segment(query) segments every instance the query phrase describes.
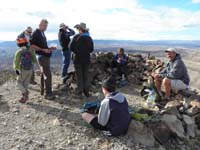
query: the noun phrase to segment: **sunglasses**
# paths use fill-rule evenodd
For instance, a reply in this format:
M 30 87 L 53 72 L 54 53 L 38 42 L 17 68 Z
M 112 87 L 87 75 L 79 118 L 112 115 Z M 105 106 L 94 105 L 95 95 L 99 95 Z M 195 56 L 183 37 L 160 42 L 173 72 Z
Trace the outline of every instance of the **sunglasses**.
M 33 32 L 29 31 L 25 31 L 30 34 Z

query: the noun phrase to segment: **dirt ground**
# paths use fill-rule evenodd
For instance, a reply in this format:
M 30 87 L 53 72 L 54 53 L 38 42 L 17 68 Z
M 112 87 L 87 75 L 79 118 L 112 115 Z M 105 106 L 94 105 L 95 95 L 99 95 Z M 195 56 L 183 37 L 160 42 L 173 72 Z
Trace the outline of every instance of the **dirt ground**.
M 56 99 L 52 101 L 46 100 L 39 94 L 39 85 L 30 85 L 30 100 L 25 104 L 20 104 L 18 101 L 20 94 L 13 80 L 0 87 L 0 150 L 98 150 L 96 149 L 105 150 L 155 150 L 164 150 L 169 148 L 156 144 L 155 147 L 147 147 L 134 143 L 134 139 L 129 139 L 126 135 L 115 138 L 113 137 L 106 137 L 100 132 L 93 129 L 81 119 L 80 106 L 86 101 L 91 101 L 104 96 L 101 93 L 100 89 L 94 89 L 99 92 L 90 99 L 84 98 L 83 100 L 75 99 L 66 91 L 56 95 Z M 134 106 L 141 107 L 145 105 L 145 101 L 140 96 L 140 86 L 128 85 L 120 90 L 127 98 L 129 105 Z M 196 143 L 189 145 L 182 144 L 177 146 L 173 145 L 169 149 L 182 149 L 183 148 L 188 149 L 195 148 Z M 59 76 L 54 76 L 53 78 L 54 84 L 54 89 L 60 81 Z M 39 80 L 37 76 L 37 81 L 39 84 Z

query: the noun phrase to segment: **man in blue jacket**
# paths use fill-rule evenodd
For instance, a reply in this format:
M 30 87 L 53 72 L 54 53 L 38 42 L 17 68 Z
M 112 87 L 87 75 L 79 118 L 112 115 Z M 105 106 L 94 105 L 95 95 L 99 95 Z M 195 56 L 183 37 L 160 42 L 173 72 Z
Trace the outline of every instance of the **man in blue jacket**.
M 79 32 L 79 34 L 75 35 L 70 45 L 70 49 L 72 50 L 73 54 L 73 58 L 75 70 L 77 77 L 77 88 L 76 97 L 78 98 L 82 98 L 82 96 L 83 92 L 85 96 L 88 97 L 90 96 L 89 92 L 89 88 L 88 73 L 90 61 L 90 54 L 94 49 L 93 41 L 89 34 L 89 29 L 87 28 L 85 23 L 81 23 L 74 26 Z
M 169 48 L 166 51 L 165 49 L 166 56 L 169 60 L 169 61 L 164 69 L 159 73 L 153 73 L 152 76 L 154 77 L 156 86 L 158 91 L 160 94 L 161 96 L 161 86 L 163 86 L 165 92 L 165 96 L 164 99 L 169 100 L 170 98 L 170 94 L 172 89 L 173 90 L 176 92 L 180 91 L 178 90 L 183 90 L 187 89 L 189 84 L 190 80 L 187 70 L 187 69 L 184 63 L 181 58 L 180 54 L 175 50 L 177 49 Z
M 126 99 L 125 96 L 118 92 L 116 92 L 116 83 L 114 77 L 110 77 L 104 81 L 102 86 L 102 90 L 105 96 L 105 97 L 101 102 L 101 103 L 98 115 L 96 115 L 88 113 L 84 113 L 83 112 L 82 117 L 86 122 L 90 124 L 95 128 L 100 130 L 105 131 L 106 135 L 118 136 L 126 133 L 128 129 L 129 124 L 131 120 L 131 117 L 128 110 L 128 104 Z

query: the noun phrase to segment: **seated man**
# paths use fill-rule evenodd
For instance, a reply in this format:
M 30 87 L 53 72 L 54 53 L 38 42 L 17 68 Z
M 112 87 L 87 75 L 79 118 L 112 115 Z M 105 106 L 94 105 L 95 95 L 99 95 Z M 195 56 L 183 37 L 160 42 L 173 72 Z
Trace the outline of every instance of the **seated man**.
M 88 113 L 84 113 L 83 112 L 82 117 L 86 122 L 90 124 L 95 128 L 100 130 L 105 131 L 106 135 L 118 136 L 126 133 L 128 129 L 129 124 L 131 120 L 131 117 L 128 110 L 128 104 L 125 97 L 120 93 L 115 91 L 116 87 L 116 85 L 115 80 L 111 77 L 110 77 L 104 81 L 102 86 L 102 90 L 105 96 L 105 97 L 101 102 L 101 103 L 98 115 L 96 115 Z
M 170 94 L 171 90 L 175 90 L 173 91 L 177 92 L 180 90 L 184 90 L 187 89 L 189 84 L 190 80 L 186 67 L 180 56 L 181 55 L 177 53 L 175 49 L 171 48 L 169 48 L 165 51 L 166 55 L 166 56 L 169 60 L 169 61 L 165 68 L 159 73 L 153 73 L 152 75 L 154 78 L 157 89 L 160 95 L 162 96 L 161 91 L 161 86 L 165 87 L 164 88 L 165 94 L 165 99 L 168 100 L 170 99 Z
M 117 68 L 117 70 L 120 76 L 128 78 L 127 77 L 126 69 L 127 61 L 127 57 L 124 53 L 124 49 L 123 48 L 119 48 L 118 51 L 118 53 L 114 56 L 114 60 L 112 64 L 112 68 Z

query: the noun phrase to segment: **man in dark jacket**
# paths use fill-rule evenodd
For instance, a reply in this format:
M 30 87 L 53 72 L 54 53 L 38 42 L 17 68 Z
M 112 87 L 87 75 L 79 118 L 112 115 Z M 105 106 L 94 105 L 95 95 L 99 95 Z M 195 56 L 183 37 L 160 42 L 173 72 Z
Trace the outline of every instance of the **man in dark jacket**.
M 72 37 L 75 33 L 74 30 L 71 29 L 63 23 L 61 23 L 60 25 L 59 34 L 58 32 L 58 37 L 60 44 L 62 47 L 63 62 L 62 71 L 61 78 L 63 79 L 63 83 L 67 82 L 66 81 L 67 73 L 68 73 L 68 69 L 70 64 L 71 56 L 71 52 L 69 48 L 70 38 L 71 35 Z
M 181 58 L 180 54 L 178 54 L 176 50 L 172 48 L 167 48 L 169 49 L 165 50 L 166 56 L 169 60 L 169 61 L 165 68 L 159 73 L 153 73 L 152 76 L 154 77 L 156 86 L 159 93 L 162 95 L 161 92 L 161 86 L 163 85 L 165 92 L 165 99 L 168 100 L 170 99 L 170 95 L 171 89 L 175 91 L 176 92 L 180 90 L 184 90 L 187 89 L 190 81 L 190 79 L 185 65 Z
M 79 32 L 79 34 L 75 35 L 71 43 L 70 48 L 73 52 L 74 53 L 73 56 L 74 65 L 77 77 L 77 91 L 76 95 L 78 98 L 82 98 L 82 93 L 84 93 L 86 97 L 89 97 L 89 88 L 88 73 L 90 61 L 90 54 L 93 50 L 94 49 L 93 42 L 92 38 L 90 36 L 88 30 L 90 30 L 86 28 L 86 24 L 85 23 L 81 23 L 77 25 L 75 25 L 75 27 Z
M 39 25 L 39 28 L 34 31 L 30 40 L 31 45 L 30 47 L 34 49 L 36 52 L 37 57 L 41 72 L 41 95 L 43 95 L 44 93 L 44 88 L 45 86 L 45 97 L 43 98 L 51 100 L 55 98 L 55 97 L 52 92 L 52 76 L 50 66 L 50 58 L 52 54 L 52 50 L 54 50 L 57 48 L 55 47 L 51 47 L 49 48 L 47 44 L 47 40 L 45 35 L 44 33 L 46 30 L 48 25 L 48 21 L 46 19 L 42 19 Z
M 86 122 L 90 124 L 95 128 L 103 131 L 107 131 L 108 132 L 103 132 L 107 135 L 118 136 L 126 133 L 128 129 L 129 124 L 131 120 L 131 117 L 128 110 L 128 104 L 126 98 L 120 93 L 115 91 L 116 87 L 116 82 L 114 81 L 116 80 L 111 77 L 110 77 L 104 81 L 102 86 L 102 90 L 105 96 L 105 97 L 101 102 L 101 103 L 99 111 L 98 116 L 93 114 L 88 113 L 84 113 L 83 112 L 82 117 Z
M 18 35 L 17 39 L 22 38 L 26 38 L 28 42 L 28 46 L 30 46 L 30 40 L 32 32 L 32 27 L 28 26 L 30 27 L 27 27 L 25 31 L 24 31 Z M 37 84 L 35 81 L 34 67 L 33 66 L 32 74 L 30 82 L 30 84 L 34 84 L 33 85 Z

